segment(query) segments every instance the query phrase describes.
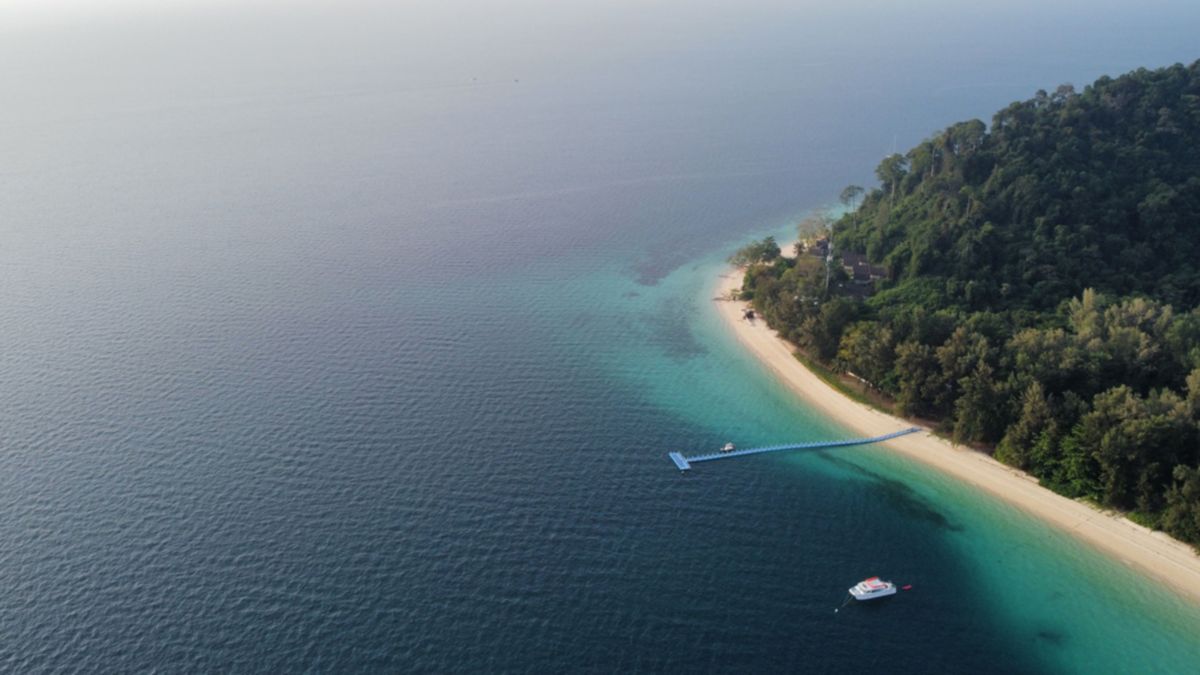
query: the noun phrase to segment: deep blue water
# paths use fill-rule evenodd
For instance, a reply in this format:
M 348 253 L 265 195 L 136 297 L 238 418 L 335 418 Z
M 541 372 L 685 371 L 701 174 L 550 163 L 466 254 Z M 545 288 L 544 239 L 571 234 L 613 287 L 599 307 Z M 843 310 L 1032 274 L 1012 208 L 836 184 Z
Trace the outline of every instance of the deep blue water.
M 680 477 L 665 457 L 667 450 L 818 439 L 844 433 L 798 403 L 735 345 L 707 306 L 721 258 L 747 237 L 786 228 L 851 182 L 868 183 L 877 159 L 955 121 L 988 113 L 1039 88 L 1193 58 L 1200 11 L 1190 5 L 963 8 L 936 2 L 904 9 L 759 2 L 738 8 L 689 4 L 416 8 L 146 10 L 8 24 L 0 42 L 0 74 L 13 95 L 0 110 L 0 666 L 5 671 L 518 671 L 1105 672 L 1185 672 L 1200 659 L 1200 613 L 1060 534 L 944 478 L 870 448 L 724 461 Z M 874 573 L 917 586 L 885 604 L 834 610 L 851 584 Z

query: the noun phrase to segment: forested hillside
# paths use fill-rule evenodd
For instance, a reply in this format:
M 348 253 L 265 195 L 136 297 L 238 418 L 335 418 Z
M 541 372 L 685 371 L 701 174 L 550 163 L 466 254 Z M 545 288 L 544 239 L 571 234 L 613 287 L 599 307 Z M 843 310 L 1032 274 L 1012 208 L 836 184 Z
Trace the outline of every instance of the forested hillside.
M 904 154 L 887 157 L 875 171 L 880 183 L 832 227 L 834 253 L 861 252 L 887 272 L 864 301 L 835 263 L 832 275 L 819 258 L 775 259 L 750 266 L 744 290 L 768 321 L 817 359 L 861 377 L 894 399 L 901 413 L 935 418 L 960 441 L 989 444 L 998 458 L 1032 472 L 1053 489 L 1122 510 L 1181 539 L 1200 545 L 1200 62 L 1099 80 L 1079 93 L 1067 85 L 1000 110 L 988 126 L 977 120 L 956 124 Z M 862 190 L 851 187 L 843 194 L 851 206 Z

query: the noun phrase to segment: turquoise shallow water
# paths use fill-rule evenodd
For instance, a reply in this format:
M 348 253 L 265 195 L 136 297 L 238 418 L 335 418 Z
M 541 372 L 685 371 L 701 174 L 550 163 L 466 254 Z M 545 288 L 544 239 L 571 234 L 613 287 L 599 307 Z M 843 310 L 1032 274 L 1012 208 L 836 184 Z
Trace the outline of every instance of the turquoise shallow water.
M 852 182 L 866 182 L 879 155 L 967 115 L 983 115 L 1041 86 L 1191 58 L 1198 10 L 1181 2 L 1167 14 L 1119 7 L 1081 26 L 1077 7 L 1003 6 L 967 13 L 939 3 L 896 11 L 757 1 L 743 8 L 542 4 L 501 12 L 480 4 L 181 10 L 0 26 L 0 73 L 12 92 L 0 118 L 0 607 L 0 667 L 6 671 L 761 672 L 1189 672 L 1197 661 L 1199 614 L 1115 563 L 995 501 L 874 448 L 768 456 L 712 464 L 680 477 L 665 452 L 823 438 L 845 433 L 803 407 L 739 347 L 707 306 L 721 258 L 751 235 L 784 227 Z M 911 594 L 833 614 L 849 585 L 873 573 L 915 584 Z M 894 38 L 937 23 L 948 28 L 899 52 Z
M 737 572 L 759 576 L 768 595 L 791 594 L 802 625 L 822 638 L 791 645 L 802 661 L 834 670 L 853 669 L 844 654 L 816 656 L 823 646 L 847 638 L 826 635 L 827 621 L 845 622 L 854 631 L 884 630 L 890 634 L 857 653 L 878 667 L 896 650 L 934 650 L 948 655 L 947 667 L 1002 672 L 1125 672 L 1141 670 L 1149 662 L 1164 672 L 1188 672 L 1200 653 L 1195 634 L 1200 612 L 1148 579 L 1012 507 L 917 464 L 873 448 L 753 458 L 705 466 L 677 479 L 684 494 L 662 506 L 679 515 L 687 535 L 721 540 L 724 527 L 707 522 L 700 533 L 687 524 L 695 507 L 749 525 L 760 535 L 758 509 L 787 513 L 787 526 L 769 533 L 763 543 L 746 548 L 754 564 Z M 603 347 L 580 350 L 579 358 L 677 419 L 669 433 L 631 441 L 637 462 L 674 474 L 665 451 L 710 449 L 731 438 L 745 445 L 844 437 L 848 433 L 804 408 L 768 371 L 743 352 L 711 307 L 712 286 L 724 267 L 717 254 L 678 269 L 653 286 L 638 284 L 619 268 L 581 276 L 568 285 L 575 306 L 543 313 L 538 333 L 551 334 L 569 328 L 562 340 L 577 340 L 580 331 Z M 837 581 L 822 578 L 832 570 L 860 570 L 852 578 L 882 571 L 918 589 L 895 600 L 897 616 L 832 613 L 828 596 L 806 593 L 815 582 L 839 592 Z M 706 589 L 725 585 L 715 569 L 704 576 Z M 781 477 L 789 484 L 780 491 L 763 488 Z M 713 567 L 720 568 L 721 544 L 712 549 Z M 903 670 L 903 659 L 887 662 Z
M 1200 608 L 1177 597 L 1167 588 L 1017 509 L 913 461 L 890 454 L 885 449 L 871 447 L 747 459 L 765 465 L 763 470 L 788 473 L 804 487 L 828 479 L 849 482 L 865 501 L 837 515 L 845 550 L 804 564 L 844 562 L 874 571 L 878 549 L 857 539 L 879 537 L 891 515 L 901 515 L 906 530 L 923 525 L 936 533 L 937 545 L 920 555 L 894 562 L 905 574 L 895 576 L 918 587 L 913 593 L 896 600 L 918 604 L 923 612 L 942 613 L 948 623 L 964 622 L 963 613 L 976 602 L 986 603 L 990 621 L 968 618 L 954 639 L 983 642 L 984 634 L 1009 646 L 1011 658 L 1021 653 L 1031 659 L 1027 664 L 1008 659 L 991 665 L 1003 672 L 1045 668 L 1054 672 L 1138 672 L 1148 668 L 1165 672 L 1188 672 L 1200 656 L 1200 642 L 1195 637 L 1200 621 Z M 759 364 L 746 356 L 709 306 L 713 278 L 725 270 L 719 259 L 711 258 L 680 270 L 648 295 L 646 306 L 662 305 L 658 294 L 689 296 L 697 315 L 688 319 L 701 363 L 676 362 L 676 375 L 648 377 L 642 369 L 621 358 L 625 376 L 655 381 L 648 385 L 661 405 L 676 407 L 697 426 L 720 420 L 736 431 L 726 434 L 760 443 L 845 437 L 848 432 L 810 413 Z M 955 570 L 921 569 L 931 555 L 956 558 Z M 700 466 L 696 471 L 719 475 L 733 463 Z M 705 476 L 699 480 L 723 481 L 725 477 Z M 720 439 L 722 430 L 713 429 L 713 439 Z M 694 473 L 680 480 L 698 479 Z

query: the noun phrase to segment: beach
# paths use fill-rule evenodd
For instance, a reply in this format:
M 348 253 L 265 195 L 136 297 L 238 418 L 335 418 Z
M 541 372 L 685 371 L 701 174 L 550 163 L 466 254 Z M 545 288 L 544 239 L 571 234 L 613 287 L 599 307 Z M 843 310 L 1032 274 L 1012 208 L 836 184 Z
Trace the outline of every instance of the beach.
M 1116 513 L 1102 511 L 1091 505 L 1061 496 L 1039 485 L 1035 478 L 971 448 L 959 446 L 926 430 L 885 442 L 884 447 L 925 464 L 990 493 L 1051 524 L 1140 571 L 1172 587 L 1191 600 L 1200 604 L 1200 557 L 1191 548 L 1161 532 L 1155 532 Z M 796 347 L 781 338 L 762 320 L 743 319 L 746 302 L 726 300 L 742 284 L 741 270 L 729 269 L 720 277 L 714 303 L 724 322 L 744 346 L 810 406 L 862 437 L 881 435 L 913 426 L 912 422 L 895 417 L 848 398 L 815 375 L 794 356 Z

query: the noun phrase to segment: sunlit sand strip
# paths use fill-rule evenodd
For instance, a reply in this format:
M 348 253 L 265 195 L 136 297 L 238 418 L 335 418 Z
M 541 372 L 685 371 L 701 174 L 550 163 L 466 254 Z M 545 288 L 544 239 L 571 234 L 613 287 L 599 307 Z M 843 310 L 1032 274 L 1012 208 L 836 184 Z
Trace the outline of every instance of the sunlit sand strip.
M 1085 503 L 1068 499 L 1040 486 L 1034 478 L 972 449 L 958 446 L 927 431 L 891 440 L 882 445 L 978 487 L 1050 523 L 1168 585 L 1200 604 L 1200 558 L 1190 547 L 1111 512 L 1103 512 Z M 846 397 L 820 379 L 793 356 L 795 348 L 760 321 L 747 321 L 742 317 L 746 303 L 719 299 L 715 304 L 723 320 L 748 349 L 812 407 L 856 433 L 866 436 L 882 435 L 910 427 L 912 423 L 884 413 Z M 721 277 L 715 297 L 726 298 L 741 285 L 742 271 L 730 269 Z

